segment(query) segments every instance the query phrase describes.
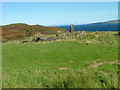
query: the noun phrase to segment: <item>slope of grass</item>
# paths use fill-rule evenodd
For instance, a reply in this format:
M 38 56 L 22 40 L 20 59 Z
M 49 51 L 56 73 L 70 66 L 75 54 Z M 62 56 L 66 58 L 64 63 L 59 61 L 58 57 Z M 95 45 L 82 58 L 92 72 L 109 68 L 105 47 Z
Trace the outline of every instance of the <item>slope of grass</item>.
M 41 87 L 48 88 L 117 88 L 118 86 L 117 75 L 118 77 L 117 65 L 111 64 L 107 66 L 104 64 L 100 66 L 96 67 L 90 67 L 96 62 L 105 62 L 116 61 L 118 60 L 117 51 L 118 48 L 116 44 L 109 45 L 99 44 L 90 44 L 88 45 L 84 43 L 82 44 L 76 41 L 59 41 L 61 42 L 41 43 L 35 43 L 15 44 L 7 44 L 9 43 L 3 44 L 3 87 L 21 87 L 26 88 L 24 87 L 31 88 L 36 88 L 34 87 L 41 88 Z M 109 72 L 107 72 L 107 67 L 113 69 Z
M 2 44 L 0 42 L 0 90 L 2 87 Z

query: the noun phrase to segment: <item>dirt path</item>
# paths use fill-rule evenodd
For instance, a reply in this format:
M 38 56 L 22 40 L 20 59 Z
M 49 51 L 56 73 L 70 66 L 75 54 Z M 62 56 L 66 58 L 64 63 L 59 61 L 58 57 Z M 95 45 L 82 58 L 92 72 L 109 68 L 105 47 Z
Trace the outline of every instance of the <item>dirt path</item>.
M 120 62 L 116 61 L 108 61 L 104 62 L 96 63 L 90 66 L 91 67 L 93 67 L 94 68 L 104 64 L 115 64 L 113 63 L 118 64 L 120 64 Z

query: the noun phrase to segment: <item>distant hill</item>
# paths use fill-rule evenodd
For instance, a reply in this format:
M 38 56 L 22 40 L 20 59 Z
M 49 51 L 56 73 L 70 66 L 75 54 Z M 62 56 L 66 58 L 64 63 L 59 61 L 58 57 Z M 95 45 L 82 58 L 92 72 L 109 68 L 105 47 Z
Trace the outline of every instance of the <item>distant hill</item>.
M 110 20 L 112 21 L 108 21 L 96 23 L 93 24 L 105 24 L 103 23 L 112 24 L 116 24 L 120 23 L 120 20 Z
M 47 27 L 40 25 L 30 25 L 22 23 L 15 23 L 17 24 L 12 24 L 8 25 L 0 26 L 0 29 L 2 26 L 2 36 L 3 40 L 15 40 L 22 39 L 26 37 L 25 32 L 26 34 L 26 30 L 31 29 L 32 29 L 33 33 L 32 35 L 37 34 L 35 33 L 48 34 L 56 34 L 57 31 L 65 31 L 65 32 L 68 30 L 57 27 Z
M 74 25 L 75 29 L 75 31 L 83 31 L 81 30 L 90 31 L 118 31 L 118 25 L 120 24 L 120 20 L 111 20 L 113 21 L 100 22 L 88 24 L 80 25 Z M 69 25 L 65 25 L 67 26 L 58 26 L 58 27 L 66 29 L 69 31 L 70 29 Z

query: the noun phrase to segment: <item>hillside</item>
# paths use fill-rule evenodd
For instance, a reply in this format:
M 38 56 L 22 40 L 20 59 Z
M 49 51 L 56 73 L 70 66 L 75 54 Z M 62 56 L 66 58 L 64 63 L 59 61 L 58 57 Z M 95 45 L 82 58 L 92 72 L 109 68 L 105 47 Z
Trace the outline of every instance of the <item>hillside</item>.
M 31 29 L 32 31 L 32 35 L 37 34 L 35 33 L 48 34 L 56 34 L 57 31 L 65 31 L 66 33 L 66 30 L 64 29 L 62 29 L 58 27 L 47 27 L 39 25 L 31 25 L 20 23 L 16 24 L 12 24 L 8 25 L 0 26 L 0 29 L 2 26 L 2 36 L 3 40 L 16 40 L 25 38 L 27 36 L 25 34 L 28 29 Z
M 96 24 L 105 24 L 103 23 L 112 24 L 116 24 L 120 23 L 120 20 L 112 20 L 103 22 L 93 23 Z

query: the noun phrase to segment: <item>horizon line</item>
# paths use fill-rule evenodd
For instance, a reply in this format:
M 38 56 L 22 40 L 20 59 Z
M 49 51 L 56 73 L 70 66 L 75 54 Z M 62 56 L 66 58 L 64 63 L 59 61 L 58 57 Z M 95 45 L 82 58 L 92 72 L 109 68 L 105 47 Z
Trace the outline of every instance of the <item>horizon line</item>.
M 71 25 L 69 24 L 57 24 L 51 25 L 39 24 L 30 24 L 23 22 L 19 22 L 21 23 L 29 25 L 36 25 L 49 26 L 62 26 Z M 108 20 L 96 22 L 85 23 L 81 24 L 76 24 L 72 23 L 70 24 L 78 25 L 91 24 L 96 23 L 100 23 L 109 21 L 120 20 L 120 19 L 113 19 L 115 20 L 111 19 L 113 20 Z M 9 24 L 3 24 L 1 25 L 0 26 L 11 25 Z M 13 24 L 17 24 L 18 22 L 14 23 L 10 23 Z

